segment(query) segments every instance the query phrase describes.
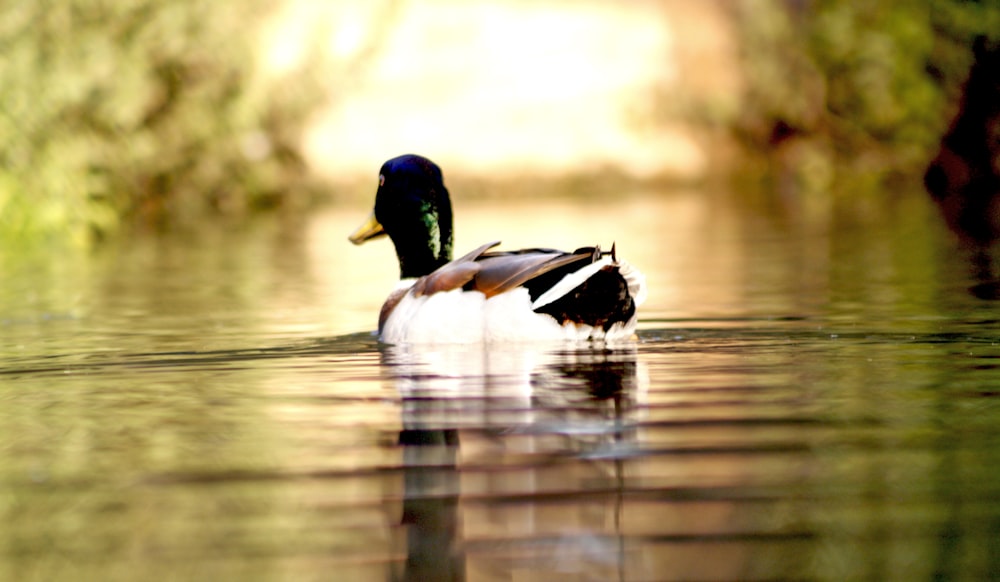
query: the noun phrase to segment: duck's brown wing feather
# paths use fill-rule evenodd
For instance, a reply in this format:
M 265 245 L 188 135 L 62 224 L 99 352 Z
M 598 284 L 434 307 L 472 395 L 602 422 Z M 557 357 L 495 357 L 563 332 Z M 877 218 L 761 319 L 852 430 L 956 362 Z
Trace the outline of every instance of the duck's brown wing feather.
M 564 266 L 578 262 L 590 260 L 590 255 L 569 254 L 557 251 L 531 251 L 508 254 L 500 254 L 481 257 L 476 261 L 480 268 L 467 287 L 484 293 L 488 298 L 518 287 L 530 280 Z
M 411 289 L 415 296 L 430 295 L 463 287 L 479 273 L 482 267 L 476 260 L 489 249 L 500 244 L 500 240 L 482 245 L 469 253 L 444 265 L 433 272 L 417 280 Z
M 509 252 L 485 253 L 489 249 L 499 245 L 499 241 L 485 244 L 460 258 L 450 262 L 428 275 L 417 280 L 412 288 L 414 295 L 421 296 L 462 288 L 483 292 L 488 298 L 515 288 L 536 277 L 577 262 L 592 262 L 594 249 L 589 248 L 567 253 L 550 249 L 528 249 Z

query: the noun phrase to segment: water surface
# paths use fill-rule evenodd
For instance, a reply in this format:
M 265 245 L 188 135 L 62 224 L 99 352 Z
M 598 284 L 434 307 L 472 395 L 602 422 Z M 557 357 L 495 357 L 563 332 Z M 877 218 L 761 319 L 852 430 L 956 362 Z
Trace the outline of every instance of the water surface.
M 240 579 L 245 580 L 849 580 L 986 579 L 1000 573 L 1000 326 L 995 303 L 972 296 L 973 268 L 919 191 L 865 212 L 740 204 L 726 197 L 695 191 L 634 193 L 607 200 L 456 203 L 458 253 L 498 237 L 511 246 L 611 244 L 645 271 L 652 287 L 636 343 L 619 346 L 526 346 L 403 348 L 380 345 L 370 332 L 382 298 L 397 275 L 389 243 L 350 247 L 345 238 L 367 209 L 336 207 L 300 224 L 269 218 L 243 228 L 141 237 L 85 256 L 3 253 L 0 318 L 0 578 L 14 580 Z

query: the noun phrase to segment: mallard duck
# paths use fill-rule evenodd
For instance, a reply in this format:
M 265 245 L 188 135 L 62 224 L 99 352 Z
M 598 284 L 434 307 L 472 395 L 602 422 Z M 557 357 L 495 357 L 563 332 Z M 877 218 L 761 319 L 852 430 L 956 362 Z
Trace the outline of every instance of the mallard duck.
M 618 340 L 633 337 L 637 308 L 646 297 L 645 279 L 640 272 L 617 258 L 614 244 L 609 252 L 596 246 L 580 248 L 572 252 L 538 248 L 509 251 L 491 251 L 500 241 L 486 243 L 456 260 L 452 260 L 452 208 L 439 166 L 424 157 L 410 154 L 390 159 L 381 167 L 373 214 L 348 240 L 357 245 L 387 234 L 396 248 L 401 280 L 381 308 L 378 327 L 381 340 L 388 343 L 431 343 L 554 340 Z

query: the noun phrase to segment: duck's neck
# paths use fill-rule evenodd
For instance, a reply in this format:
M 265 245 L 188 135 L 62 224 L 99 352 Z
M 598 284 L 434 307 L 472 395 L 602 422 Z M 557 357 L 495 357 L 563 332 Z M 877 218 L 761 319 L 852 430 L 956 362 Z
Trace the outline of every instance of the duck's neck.
M 400 278 L 410 278 L 421 277 L 429 274 L 450 261 L 452 256 L 452 238 L 450 226 L 439 228 L 437 222 L 433 222 L 427 230 L 423 232 L 418 236 L 416 232 L 411 236 L 394 237 L 393 241 L 400 267 Z
M 400 275 L 402 279 L 421 277 L 429 274 L 450 261 L 452 256 L 452 219 L 450 203 L 445 189 L 443 196 L 432 191 L 421 197 L 416 205 L 410 204 L 411 208 L 406 212 L 386 213 L 380 218 L 376 207 L 376 214 L 392 241 L 395 248 L 400 267 Z M 404 198 L 404 205 L 411 202 Z
M 428 251 L 414 252 L 413 249 L 407 249 L 407 252 L 401 253 L 397 246 L 397 256 L 399 260 L 401 279 L 422 277 L 434 271 L 438 268 L 449 262 L 450 257 L 437 257 Z

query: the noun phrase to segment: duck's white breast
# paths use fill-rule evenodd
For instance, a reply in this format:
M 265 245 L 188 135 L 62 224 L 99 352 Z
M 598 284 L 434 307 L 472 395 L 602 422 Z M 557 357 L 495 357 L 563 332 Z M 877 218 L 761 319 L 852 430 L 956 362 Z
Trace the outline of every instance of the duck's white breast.
M 561 325 L 550 316 L 533 312 L 532 303 L 527 288 L 518 288 L 487 299 L 481 292 L 457 289 L 426 296 L 416 296 L 408 292 L 389 316 L 382 329 L 381 340 L 390 343 L 440 343 L 517 342 L 600 339 L 626 339 L 634 332 L 635 318 L 628 325 L 616 324 L 606 333 L 587 325 L 571 324 Z

